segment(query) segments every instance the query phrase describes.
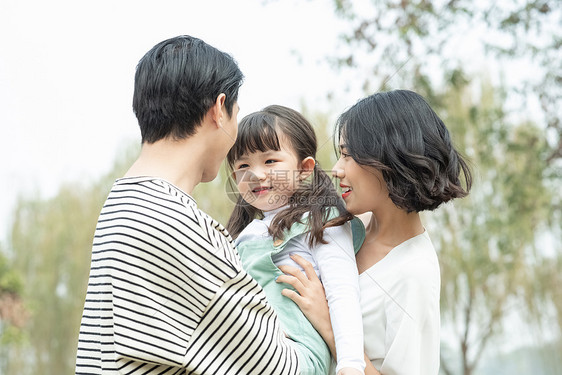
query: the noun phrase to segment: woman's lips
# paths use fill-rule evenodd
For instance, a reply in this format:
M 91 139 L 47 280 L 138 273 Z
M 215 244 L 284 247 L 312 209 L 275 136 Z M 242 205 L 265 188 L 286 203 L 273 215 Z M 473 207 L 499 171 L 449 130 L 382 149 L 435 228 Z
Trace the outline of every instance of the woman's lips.
M 344 199 L 348 197 L 351 193 L 352 192 L 352 188 L 348 186 L 340 184 L 340 188 L 342 189 L 342 198 Z

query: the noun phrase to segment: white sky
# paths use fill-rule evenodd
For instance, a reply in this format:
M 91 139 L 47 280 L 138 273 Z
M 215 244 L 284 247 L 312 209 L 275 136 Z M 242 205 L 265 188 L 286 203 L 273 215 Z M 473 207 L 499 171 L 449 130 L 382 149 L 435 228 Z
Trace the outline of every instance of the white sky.
M 138 0 L 104 0 L 94 1 L 64 0 L 0 0 L 0 242 L 4 237 L 11 220 L 11 215 L 17 195 L 49 197 L 56 193 L 61 183 L 78 181 L 89 182 L 109 171 L 120 149 L 141 138 L 131 106 L 135 67 L 139 59 L 155 44 L 170 37 L 183 34 L 193 35 L 234 56 L 246 77 L 239 96 L 240 117 L 271 104 L 280 104 L 299 109 L 303 101 L 313 111 L 328 112 L 334 117 L 362 96 L 361 92 L 343 92 L 344 83 L 359 83 L 368 72 L 338 73 L 328 67 L 324 57 L 335 54 L 338 48 L 338 34 L 346 25 L 335 17 L 331 0 L 220 0 L 216 1 L 170 0 L 156 1 Z M 474 59 L 482 51 L 475 38 L 460 34 L 450 36 L 458 39 L 463 48 L 454 52 Z M 339 96 L 327 103 L 326 94 L 332 90 Z M 480 70 L 478 66 L 467 61 L 466 67 Z M 519 76 L 523 70 L 517 66 Z
M 17 194 L 53 196 L 62 182 L 91 181 L 109 170 L 120 148 L 140 139 L 137 123 L 131 108 L 134 72 L 138 60 L 154 45 L 162 40 L 181 34 L 193 35 L 234 56 L 246 77 L 239 99 L 242 116 L 270 104 L 282 104 L 298 109 L 303 99 L 314 109 L 339 112 L 352 102 L 340 100 L 341 106 L 326 103 L 325 96 L 329 89 L 337 88 L 337 75 L 319 60 L 336 49 L 337 25 L 330 2 L 286 0 L 270 2 L 265 8 L 260 1 L 146 1 L 130 0 L 85 2 L 73 0 L 1 0 L 0 5 L 0 124 L 1 128 L 0 165 L 0 240 L 5 236 Z

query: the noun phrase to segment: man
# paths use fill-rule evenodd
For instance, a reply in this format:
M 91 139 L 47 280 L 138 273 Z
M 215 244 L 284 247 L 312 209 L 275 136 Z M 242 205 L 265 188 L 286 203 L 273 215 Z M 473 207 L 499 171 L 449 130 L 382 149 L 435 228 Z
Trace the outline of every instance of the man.
M 198 209 L 195 201 L 189 195 L 198 183 L 210 181 L 216 177 L 221 163 L 234 142 L 237 134 L 238 92 L 243 76 L 234 60 L 228 55 L 192 36 L 181 36 L 158 43 L 139 62 L 136 73 L 133 106 L 141 130 L 142 144 L 141 154 L 123 178 L 116 181 L 101 212 L 94 238 L 90 276 L 78 344 L 76 374 L 184 374 L 297 374 L 299 370 L 296 350 L 280 330 L 277 318 L 256 281 L 243 271 L 231 238 L 222 225 Z

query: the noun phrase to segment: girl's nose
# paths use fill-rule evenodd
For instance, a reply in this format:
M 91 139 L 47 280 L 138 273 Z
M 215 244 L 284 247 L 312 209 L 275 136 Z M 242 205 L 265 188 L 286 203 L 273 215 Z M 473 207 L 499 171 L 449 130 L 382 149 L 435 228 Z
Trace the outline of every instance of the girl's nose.
M 262 168 L 256 168 L 252 170 L 252 172 L 251 177 L 253 181 L 262 181 L 266 179 L 268 173 L 269 172 Z

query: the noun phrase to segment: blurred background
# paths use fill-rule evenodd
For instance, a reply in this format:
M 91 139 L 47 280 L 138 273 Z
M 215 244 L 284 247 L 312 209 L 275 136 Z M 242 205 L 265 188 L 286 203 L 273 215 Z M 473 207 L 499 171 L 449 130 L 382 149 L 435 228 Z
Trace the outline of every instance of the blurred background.
M 459 0 L 386 0 L 152 1 L 1 0 L 0 9 L 0 253 L 0 374 L 73 374 L 78 331 L 87 283 L 92 240 L 97 216 L 114 179 L 121 176 L 140 151 L 140 136 L 131 107 L 135 66 L 144 53 L 161 40 L 181 34 L 191 34 L 234 56 L 246 77 L 240 92 L 240 118 L 269 104 L 282 104 L 302 111 L 314 124 L 320 141 L 319 161 L 328 170 L 335 161 L 332 138 L 333 125 L 338 115 L 362 97 L 381 90 L 410 89 L 424 95 L 449 128 L 455 143 L 471 162 L 476 177 L 471 196 L 422 216 L 439 253 L 442 273 L 442 374 L 562 374 L 562 136 L 562 2 L 542 0 L 485 1 Z M 200 207 L 225 224 L 232 209 L 224 169 L 214 182 L 200 185 L 194 193 Z

